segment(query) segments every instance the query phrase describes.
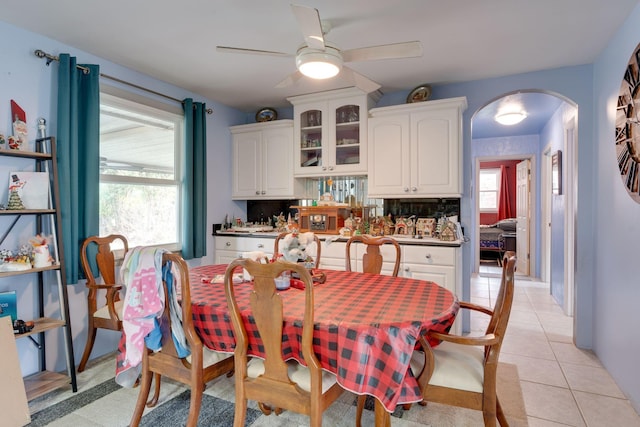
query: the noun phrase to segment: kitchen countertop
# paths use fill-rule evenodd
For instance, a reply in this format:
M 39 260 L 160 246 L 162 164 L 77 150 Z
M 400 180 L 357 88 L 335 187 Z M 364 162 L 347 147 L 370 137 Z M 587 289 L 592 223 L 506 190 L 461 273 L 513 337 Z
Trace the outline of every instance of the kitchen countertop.
M 466 242 L 458 240 L 454 241 L 443 241 L 436 238 L 425 238 L 421 239 L 408 237 L 409 236 L 396 235 L 392 236 L 401 244 L 406 245 L 429 246 L 459 247 Z M 280 233 L 275 231 L 269 232 L 246 232 L 224 231 L 217 231 L 213 236 L 228 236 L 237 237 L 260 238 L 274 238 Z M 321 240 L 325 240 L 329 238 L 334 241 L 344 242 L 348 241 L 348 237 L 343 237 L 338 235 L 324 234 L 318 234 L 317 235 Z

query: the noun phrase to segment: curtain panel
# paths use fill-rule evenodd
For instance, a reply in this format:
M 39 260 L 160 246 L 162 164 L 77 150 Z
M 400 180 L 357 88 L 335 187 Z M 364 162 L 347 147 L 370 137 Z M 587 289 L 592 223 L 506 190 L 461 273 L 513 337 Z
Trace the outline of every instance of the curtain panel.
M 76 58 L 60 53 L 58 73 L 57 128 L 57 160 L 59 175 L 60 199 L 58 203 L 62 218 L 59 231 L 62 237 L 66 279 L 67 283 L 77 283 L 80 276 L 80 247 L 85 238 L 99 233 L 99 136 L 100 116 L 99 65 L 81 64 L 90 70 L 87 74 L 77 67 Z
M 183 214 L 182 229 L 182 255 L 186 260 L 206 256 L 207 204 L 206 144 L 206 107 L 204 103 L 195 102 L 190 98 L 183 100 L 185 137 L 185 150 L 183 158 L 183 189 L 182 210 Z
M 501 183 L 499 192 L 498 214 L 497 219 L 498 221 L 509 218 L 513 218 L 513 210 L 511 205 L 511 201 L 509 187 L 509 182 L 506 167 L 503 165 L 500 166 L 501 172 Z

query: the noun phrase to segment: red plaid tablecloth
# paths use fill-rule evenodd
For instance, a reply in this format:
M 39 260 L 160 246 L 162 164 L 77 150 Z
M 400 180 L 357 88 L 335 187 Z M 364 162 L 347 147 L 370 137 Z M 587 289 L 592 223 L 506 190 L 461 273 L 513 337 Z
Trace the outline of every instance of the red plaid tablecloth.
M 459 307 L 458 301 L 452 293 L 432 282 L 407 278 L 328 270 L 322 270 L 326 275 L 326 282 L 315 286 L 315 315 L 314 350 L 323 368 L 336 374 L 338 382 L 346 389 L 359 394 L 368 394 L 378 398 L 389 412 L 393 411 L 397 404 L 417 402 L 422 399 L 418 383 L 409 370 L 409 364 L 418 336 L 430 330 L 449 331 Z M 209 283 L 215 275 L 224 273 L 226 265 L 211 265 L 193 268 L 190 272 L 192 305 L 195 327 L 205 345 L 211 349 L 232 352 L 235 345 L 223 284 Z M 302 362 L 300 343 L 304 305 L 304 292 L 291 288 L 280 292 L 284 300 L 285 325 L 283 331 L 285 346 L 282 353 Z M 263 347 L 255 327 L 247 313 L 247 326 L 250 339 L 249 354 L 263 356 Z M 241 310 L 247 310 L 251 283 L 236 284 L 236 295 Z

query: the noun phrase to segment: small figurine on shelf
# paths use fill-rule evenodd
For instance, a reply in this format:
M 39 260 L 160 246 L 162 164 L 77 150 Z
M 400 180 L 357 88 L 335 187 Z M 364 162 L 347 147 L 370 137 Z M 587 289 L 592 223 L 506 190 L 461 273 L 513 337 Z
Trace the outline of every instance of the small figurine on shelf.
M 395 231 L 395 227 L 394 222 L 392 218 L 392 215 L 389 213 L 387 217 L 384 218 L 383 233 L 385 235 L 393 235 Z
M 286 231 L 286 228 L 287 224 L 283 213 L 281 212 L 278 216 L 274 216 L 274 226 L 277 232 L 282 232 Z
M 0 134 L 0 149 L 5 149 L 7 148 L 6 139 L 4 135 L 2 134 Z
M 10 148 L 15 149 L 21 149 L 22 147 L 26 147 L 27 139 L 27 134 L 26 115 L 23 109 L 13 100 L 11 100 L 11 115 L 13 119 L 13 138 L 16 138 L 12 147 L 11 140 L 12 137 L 9 138 L 9 142 Z
M 405 222 L 407 227 L 407 235 L 411 236 L 413 237 L 415 233 L 415 215 L 411 215 Z
M 7 209 L 10 210 L 20 210 L 25 209 L 25 207 L 20 196 L 19 190 L 25 185 L 25 182 L 20 180 L 17 175 L 14 174 L 10 183 L 9 190 L 9 197 Z
M 29 242 L 33 248 L 32 259 L 32 263 L 35 268 L 47 267 L 52 265 L 53 259 L 50 254 L 49 245 L 49 239 L 45 237 L 38 234 L 33 238 Z
M 407 225 L 405 220 L 403 217 L 399 217 L 396 221 L 395 226 L 395 234 L 400 235 L 406 235 L 407 233 Z
M 20 150 L 22 142 L 21 141 L 17 136 L 9 136 L 8 139 L 8 145 L 9 149 L 16 150 Z
M 298 228 L 299 228 L 297 223 L 292 219 L 291 214 L 289 214 L 287 220 L 286 231 L 291 232 L 297 232 Z

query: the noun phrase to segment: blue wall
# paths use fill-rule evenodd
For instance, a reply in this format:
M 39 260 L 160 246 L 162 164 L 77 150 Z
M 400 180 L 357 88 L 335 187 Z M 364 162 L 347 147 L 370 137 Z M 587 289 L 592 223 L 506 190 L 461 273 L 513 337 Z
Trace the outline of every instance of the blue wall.
M 636 8 L 594 64 L 594 112 L 595 116 L 594 149 L 595 156 L 592 163 L 582 165 L 593 177 L 592 191 L 595 197 L 592 208 L 595 226 L 592 230 L 595 271 L 593 299 L 593 348 L 604 365 L 634 405 L 640 412 L 640 370 L 637 365 L 640 358 L 640 311 L 637 306 L 640 301 L 640 273 L 639 269 L 640 243 L 640 205 L 629 198 L 622 183 L 617 164 L 614 143 L 615 115 L 617 98 L 622 78 L 630 57 L 640 41 L 640 6 Z

